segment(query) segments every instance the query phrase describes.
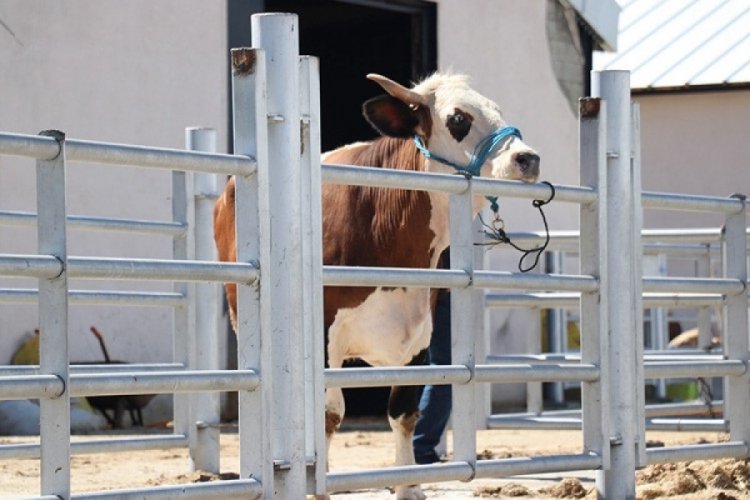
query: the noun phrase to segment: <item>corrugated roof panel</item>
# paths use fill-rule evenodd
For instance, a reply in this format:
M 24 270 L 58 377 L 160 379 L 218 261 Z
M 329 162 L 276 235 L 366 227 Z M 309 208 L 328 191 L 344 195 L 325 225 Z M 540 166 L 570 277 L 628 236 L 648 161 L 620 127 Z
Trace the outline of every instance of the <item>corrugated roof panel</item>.
M 694 85 L 712 85 L 728 83 L 749 83 L 750 55 L 748 44 L 750 37 L 750 0 L 631 0 L 618 0 L 622 8 L 618 41 L 618 52 L 613 54 L 594 53 L 594 69 L 626 69 L 631 71 L 631 87 L 636 88 L 682 87 Z

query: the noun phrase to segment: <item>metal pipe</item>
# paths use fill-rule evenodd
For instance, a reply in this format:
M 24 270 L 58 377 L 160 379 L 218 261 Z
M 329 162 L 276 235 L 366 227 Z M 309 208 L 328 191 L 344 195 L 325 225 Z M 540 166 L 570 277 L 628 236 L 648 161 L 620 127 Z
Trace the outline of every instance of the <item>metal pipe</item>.
M 551 194 L 549 186 L 540 183 L 534 184 L 529 184 L 518 181 L 501 180 L 481 177 L 476 177 L 471 179 L 472 185 L 472 190 L 474 194 L 523 198 L 547 200 Z M 592 189 L 588 187 L 560 185 L 555 185 L 555 201 L 588 204 L 597 201 L 597 193 Z
M 255 162 L 251 157 L 213 153 L 192 152 L 178 149 L 162 148 L 103 142 L 66 139 L 66 160 L 72 161 L 123 165 L 225 174 L 250 175 L 255 171 Z M 32 157 L 42 160 L 48 160 L 56 157 L 61 149 L 52 137 L 0 133 L 0 154 Z
M 45 279 L 50 279 L 59 276 L 63 271 L 63 264 L 59 259 L 51 255 L 24 255 L 0 254 L 0 276 L 15 277 L 25 277 Z
M 515 294 L 505 293 L 487 293 L 485 296 L 485 306 L 492 308 L 512 308 L 527 307 L 545 309 L 559 307 L 564 307 L 570 309 L 577 308 L 580 303 L 580 293 L 572 292 L 550 292 L 546 293 L 519 293 Z
M 550 364 L 581 363 L 581 355 L 576 353 L 543 353 L 541 354 L 521 354 L 499 355 L 488 355 L 486 358 L 487 363 L 492 364 L 527 363 Z M 720 354 L 708 353 L 702 350 L 691 350 L 673 349 L 675 350 L 657 351 L 648 351 L 644 356 L 645 361 L 657 362 L 664 361 L 668 362 L 679 361 L 703 361 L 726 362 L 724 356 Z
M 645 378 L 687 378 L 706 377 L 739 376 L 745 374 L 747 370 L 745 362 L 738 360 L 715 360 L 697 361 L 650 361 L 644 362 Z
M 562 417 L 532 416 L 511 418 L 499 417 L 494 415 L 488 418 L 487 425 L 489 429 L 497 430 L 582 430 L 582 423 L 580 417 Z M 673 431 L 696 432 L 724 432 L 728 430 L 728 422 L 724 420 L 712 419 L 700 419 L 650 418 L 645 420 L 645 429 L 649 431 Z
M 469 189 L 469 181 L 463 177 L 452 174 L 441 174 L 421 172 L 412 172 L 378 168 L 347 165 L 321 164 L 322 182 L 340 184 L 444 192 L 458 195 Z M 513 197 L 532 199 L 547 199 L 550 195 L 550 188 L 543 184 L 530 184 L 514 181 L 475 177 L 470 180 L 473 194 Z M 555 200 L 587 204 L 596 201 L 596 195 L 590 188 L 575 186 L 555 185 Z
M 75 455 L 99 453 L 113 453 L 178 448 L 187 446 L 188 442 L 187 436 L 179 434 L 171 434 L 167 435 L 130 437 L 114 439 L 100 439 L 71 442 L 71 454 Z M 32 443 L 30 444 L 12 444 L 0 445 L 0 460 L 17 459 L 40 459 L 40 444 Z
M 286 461 L 284 474 L 275 476 L 271 486 L 275 491 L 274 498 L 297 499 L 306 495 L 305 430 L 305 345 L 303 324 L 305 284 L 300 282 L 305 276 L 302 252 L 303 221 L 311 200 L 302 198 L 300 94 L 298 18 L 295 14 L 279 13 L 275 14 L 256 14 L 251 17 L 251 31 L 253 46 L 262 49 L 266 55 L 267 84 L 266 89 L 268 111 L 279 116 L 280 120 L 272 123 L 267 130 L 268 161 L 267 165 L 270 232 L 273 238 L 268 263 L 263 274 L 270 275 L 270 286 L 261 302 L 265 302 L 270 310 L 270 332 L 276 333 L 262 341 L 272 343 L 271 358 L 264 360 L 264 373 L 272 373 L 273 397 L 271 403 L 271 418 L 264 430 L 270 434 L 274 458 Z
M 220 326 L 222 299 L 220 284 L 200 282 L 194 285 L 194 337 L 190 343 L 193 369 L 200 370 L 217 370 L 221 368 L 219 340 L 225 333 Z M 194 438 L 189 445 L 190 465 L 192 470 L 201 470 L 218 474 L 220 470 L 219 428 L 220 418 L 220 393 L 211 391 L 190 395 L 190 417 L 193 422 L 203 422 L 208 425 L 194 426 Z M 193 192 L 188 194 L 194 198 L 194 229 L 193 238 L 195 259 L 206 261 L 214 261 L 218 260 L 213 234 L 213 206 L 219 194 L 218 180 L 215 174 L 193 173 Z M 186 149 L 195 151 L 216 152 L 216 129 L 191 127 L 185 130 Z
M 695 432 L 729 432 L 729 424 L 728 420 L 718 419 L 675 418 L 651 418 L 646 421 L 646 428 L 651 431 L 672 431 Z
M 71 373 L 101 373 L 106 374 L 112 372 L 168 371 L 173 371 L 177 377 L 184 369 L 183 365 L 176 363 L 155 363 L 151 364 L 141 363 L 111 363 L 107 364 L 104 363 L 100 364 L 71 364 L 70 369 Z M 39 365 L 6 365 L 0 367 L 0 377 L 9 376 L 7 377 L 39 375 Z
M 257 169 L 254 159 L 244 156 L 181 150 L 177 149 L 161 148 L 78 140 L 67 141 L 68 149 L 68 160 L 74 161 L 124 165 L 153 168 L 222 174 L 243 175 L 251 175 Z
M 693 293 L 716 294 L 737 295 L 747 291 L 743 282 L 737 279 L 719 278 L 687 278 L 665 277 L 645 277 L 642 282 L 644 292 L 677 293 L 684 292 Z
M 58 376 L 50 374 L 35 374 L 33 375 L 20 375 L 0 376 L 0 399 L 54 399 L 59 397 L 65 392 L 65 382 Z
M 250 391 L 260 386 L 260 376 L 252 370 L 224 371 L 220 370 L 201 370 L 203 371 L 158 372 L 94 373 L 79 373 L 71 375 L 71 394 L 76 397 L 84 397 L 98 395 L 123 395 L 148 394 L 205 391 Z
M 592 276 L 574 275 L 557 275 L 529 274 L 493 271 L 476 271 L 474 274 L 473 285 L 477 287 L 490 288 L 505 288 L 535 290 L 546 290 L 592 292 L 598 290 L 598 280 Z
M 475 478 L 495 478 L 519 475 L 538 474 L 549 472 L 561 472 L 581 470 L 594 470 L 602 467 L 602 457 L 593 453 L 586 453 L 582 454 L 575 454 L 548 456 L 525 457 L 477 461 Z
M 704 416 L 707 414 L 708 406 L 705 402 L 690 402 L 688 403 L 675 403 L 646 405 L 645 410 L 645 414 L 647 418 L 677 416 Z M 498 421 L 524 419 L 532 417 L 551 418 L 576 418 L 580 419 L 581 413 L 581 409 L 572 409 L 570 410 L 560 410 L 544 411 L 540 413 L 527 412 L 519 413 L 496 414 L 490 416 L 494 421 Z M 711 409 L 718 413 L 723 411 L 723 400 L 715 400 L 710 403 Z
M 475 382 L 512 383 L 534 381 L 540 382 L 561 381 L 595 381 L 599 379 L 600 371 L 598 366 L 592 365 L 527 365 L 476 365 L 475 370 Z
M 324 183 L 405 189 L 428 191 L 437 191 L 449 193 L 462 193 L 468 189 L 468 181 L 463 177 L 450 174 L 441 174 L 421 172 L 413 172 L 390 169 L 347 165 L 321 164 L 321 176 Z
M 660 193 L 643 191 L 641 200 L 643 208 L 688 211 L 716 212 L 728 214 L 733 214 L 741 212 L 746 208 L 738 199 L 707 196 L 678 194 L 676 193 Z
M 170 292 L 137 292 L 82 290 L 70 290 L 68 296 L 71 305 L 108 305 L 150 307 L 180 307 L 186 303 L 186 298 L 182 294 Z M 32 304 L 38 301 L 38 291 L 34 289 L 0 289 L 0 303 L 17 303 Z
M 51 137 L 36 135 L 30 135 L 6 133 L 0 133 L 0 154 L 31 157 L 40 160 L 51 160 L 59 155 L 61 148 L 57 141 Z
M 580 293 L 572 292 L 548 292 L 544 293 L 521 293 L 517 294 L 505 293 L 486 293 L 485 298 L 486 307 L 498 308 L 525 307 L 534 307 L 542 309 L 560 307 L 572 309 L 579 306 Z M 692 307 L 721 305 L 723 298 L 722 294 L 710 293 L 703 294 L 691 293 L 643 293 L 643 302 L 645 307 Z
M 194 282 L 202 281 L 251 283 L 258 279 L 259 272 L 258 268 L 254 263 L 214 262 L 187 260 L 131 259 L 115 258 L 71 257 L 67 260 L 69 276 L 73 278 L 96 279 L 114 279 L 180 281 Z
M 717 459 L 722 458 L 744 458 L 748 456 L 748 447 L 746 443 L 741 441 L 733 441 L 724 443 L 687 445 L 675 447 L 652 448 L 647 450 L 647 458 L 649 464 L 684 461 Z
M 118 231 L 147 234 L 174 236 L 184 236 L 187 227 L 181 223 L 143 220 L 87 216 L 67 215 L 67 227 L 72 229 Z M 9 211 L 0 211 L 0 225 L 28 227 L 36 225 L 37 217 L 35 213 L 31 212 Z
M 454 270 L 420 269 L 390 268 L 378 268 L 343 266 L 323 266 L 323 283 L 328 286 L 383 286 L 400 287 L 407 286 L 445 288 L 450 287 L 467 287 L 470 283 L 470 277 L 466 272 Z
M 433 365 L 431 366 L 396 367 L 362 368 L 342 368 L 325 370 L 325 384 L 327 388 L 338 387 L 374 387 L 400 385 L 417 385 L 466 384 L 471 378 L 471 372 L 467 367 L 455 365 L 439 366 Z
M 157 499 L 189 498 L 206 499 L 244 499 L 249 500 L 262 498 L 262 486 L 256 479 L 238 479 L 221 481 L 170 486 L 148 487 L 143 488 L 92 492 L 72 495 L 71 498 L 77 500 L 115 499 L 120 500 L 139 500 L 144 498 Z
M 381 469 L 330 473 L 326 474 L 326 484 L 328 492 L 346 491 L 370 488 L 379 488 L 405 484 L 415 484 L 432 482 L 457 480 L 462 481 L 468 481 L 473 478 L 474 472 L 470 464 L 463 462 L 450 462 L 425 465 L 420 465 L 379 468 Z

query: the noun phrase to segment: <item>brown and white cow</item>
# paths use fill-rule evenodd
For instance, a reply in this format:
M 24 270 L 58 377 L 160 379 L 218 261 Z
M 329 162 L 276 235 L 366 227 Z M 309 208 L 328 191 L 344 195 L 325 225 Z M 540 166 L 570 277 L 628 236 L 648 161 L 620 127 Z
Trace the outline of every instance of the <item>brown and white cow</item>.
M 324 154 L 322 160 L 326 163 L 368 166 L 403 170 L 454 173 L 454 168 L 420 153 L 413 139 L 416 135 L 434 157 L 458 165 L 467 165 L 478 143 L 506 125 L 497 104 L 473 90 L 464 75 L 435 74 L 410 89 L 379 75 L 367 75 L 388 93 L 365 102 L 363 109 L 364 116 L 382 136 L 372 141 L 351 144 Z M 435 268 L 441 252 L 449 245 L 448 194 L 440 193 L 355 186 L 323 185 L 323 264 L 330 265 L 422 268 Z M 374 366 L 423 365 L 432 330 L 431 291 L 424 288 L 360 288 L 326 287 L 324 291 L 324 312 L 328 367 L 339 368 L 346 359 L 359 358 Z M 509 136 L 493 149 L 479 171 L 484 176 L 533 182 L 539 175 L 539 156 L 517 136 Z M 389 421 L 396 439 L 396 465 L 414 464 L 412 439 L 421 387 L 392 387 L 389 403 Z M 215 238 L 221 260 L 235 261 L 234 214 L 234 183 L 231 179 L 215 207 Z M 344 401 L 341 389 L 334 388 L 326 390 L 326 431 L 329 444 L 344 415 Z M 420 486 L 403 486 L 396 489 L 398 499 L 424 499 Z M 232 316 L 236 306 L 235 286 L 228 284 L 227 293 Z M 476 197 L 475 213 L 481 209 L 486 200 Z

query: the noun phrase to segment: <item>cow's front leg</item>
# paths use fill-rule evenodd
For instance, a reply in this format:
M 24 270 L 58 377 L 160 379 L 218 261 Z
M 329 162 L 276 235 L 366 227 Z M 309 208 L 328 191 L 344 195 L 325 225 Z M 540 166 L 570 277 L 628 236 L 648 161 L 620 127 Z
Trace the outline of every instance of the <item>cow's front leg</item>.
M 394 386 L 391 390 L 389 402 L 389 422 L 394 434 L 396 452 L 395 465 L 415 465 L 415 458 L 412 440 L 417 419 L 419 415 L 418 406 L 423 386 Z M 397 500 L 424 500 L 425 496 L 418 485 L 396 486 L 396 494 Z M 426 364 L 427 351 L 423 350 L 409 364 L 410 366 Z

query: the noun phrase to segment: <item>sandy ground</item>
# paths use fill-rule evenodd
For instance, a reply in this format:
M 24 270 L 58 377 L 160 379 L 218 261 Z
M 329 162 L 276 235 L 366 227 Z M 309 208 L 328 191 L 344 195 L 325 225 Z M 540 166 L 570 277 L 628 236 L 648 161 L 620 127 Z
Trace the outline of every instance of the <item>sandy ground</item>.
M 209 479 L 204 474 L 188 471 L 187 449 L 81 455 L 72 457 L 72 488 L 74 493 L 103 490 L 183 483 Z M 720 460 L 708 462 L 694 462 L 685 464 L 652 466 L 638 473 L 638 498 L 720 499 L 724 500 L 750 498 L 750 466 L 744 461 Z M 457 499 L 470 498 L 499 498 L 522 497 L 538 499 L 561 498 L 593 498 L 594 472 L 584 471 L 580 473 L 550 474 L 502 479 L 478 480 L 470 483 L 452 482 L 422 485 L 429 498 Z M 581 453 L 580 431 L 527 431 L 499 430 L 478 432 L 478 454 L 483 458 L 521 457 L 542 454 Z M 337 471 L 353 470 L 391 465 L 394 453 L 390 431 L 356 430 L 340 432 L 336 437 L 331 454 L 331 469 Z M 0 498 L 16 498 L 39 494 L 39 466 L 37 460 L 0 460 Z M 686 433 L 654 432 L 647 435 L 648 440 L 670 445 L 720 441 L 727 437 L 714 433 Z M 238 435 L 226 432 L 222 437 L 222 474 L 238 472 Z M 386 488 L 361 492 L 336 494 L 333 499 L 385 499 L 394 497 Z M 0 438 L 0 443 L 30 442 L 28 438 Z

